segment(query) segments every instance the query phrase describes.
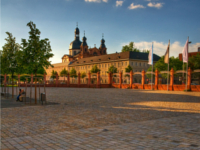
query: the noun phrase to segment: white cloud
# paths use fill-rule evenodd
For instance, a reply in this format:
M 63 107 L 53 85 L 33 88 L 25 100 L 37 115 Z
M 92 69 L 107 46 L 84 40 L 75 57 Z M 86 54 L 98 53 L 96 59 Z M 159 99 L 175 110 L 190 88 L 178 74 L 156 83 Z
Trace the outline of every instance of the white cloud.
M 150 2 L 150 4 L 149 2 L 147 6 L 152 7 L 158 8 L 158 9 L 162 7 L 164 3 L 154 3 Z
M 108 0 L 85 0 L 85 2 L 97 2 L 95 3 L 106 2 L 107 4 Z
M 139 5 L 134 5 L 134 3 L 133 3 L 127 8 L 131 9 L 144 8 L 146 8 L 142 5 L 138 4 Z
M 154 54 L 156 54 L 160 56 L 163 56 L 165 54 L 168 44 L 168 43 L 159 42 L 155 41 L 153 41 L 153 48 Z M 170 43 L 170 58 L 171 56 L 178 57 L 179 53 L 182 53 L 182 51 L 184 47 L 185 43 L 182 45 L 181 46 L 180 42 L 176 41 L 172 43 Z M 142 42 L 136 42 L 134 43 L 135 47 L 141 50 L 146 49 L 144 50 L 149 50 L 151 48 L 152 44 L 152 42 L 140 41 Z M 198 47 L 200 47 L 200 43 L 195 43 L 193 44 L 189 44 L 189 52 L 197 52 Z M 122 43 L 121 46 L 127 45 L 130 43 Z
M 122 6 L 123 2 L 124 1 L 116 1 L 116 7 L 121 6 Z

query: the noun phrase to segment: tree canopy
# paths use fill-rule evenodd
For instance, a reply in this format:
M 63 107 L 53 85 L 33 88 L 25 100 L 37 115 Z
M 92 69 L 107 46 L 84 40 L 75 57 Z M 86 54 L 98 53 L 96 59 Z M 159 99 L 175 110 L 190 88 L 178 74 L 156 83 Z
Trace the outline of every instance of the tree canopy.
M 55 79 L 57 74 L 57 71 L 52 70 L 51 75 L 51 77 L 49 78 Z
M 96 66 L 98 65 L 94 65 L 91 70 L 91 71 L 89 72 L 94 73 L 100 72 L 100 69 Z
M 134 42 L 130 42 L 129 45 L 127 45 L 123 46 L 121 51 L 123 52 L 132 51 L 136 52 L 140 52 L 140 50 L 136 48 L 134 48 Z
M 24 39 L 22 39 L 22 43 L 23 57 L 23 61 L 24 67 L 28 68 L 28 72 L 31 73 L 37 74 L 37 72 L 39 69 L 40 68 L 47 68 L 50 66 L 52 66 L 49 60 L 49 58 L 53 57 L 53 53 L 52 55 L 51 50 L 52 52 L 49 39 L 46 38 L 41 40 L 40 37 L 41 32 L 37 29 L 35 24 L 31 21 L 26 25 L 30 28 L 29 34 L 29 38 L 28 40 Z
M 125 67 L 125 72 L 129 72 L 133 70 L 131 66 L 129 64 L 126 69 Z
M 82 78 L 86 77 L 86 73 L 84 72 L 82 73 L 81 74 L 81 78 Z
M 169 60 L 169 69 L 170 71 L 172 67 L 174 70 L 174 71 L 181 70 L 182 70 L 183 66 L 183 62 L 178 59 L 180 58 L 170 57 Z M 156 70 L 154 69 L 158 69 L 158 71 L 168 71 L 168 64 L 164 63 L 164 56 L 163 56 L 155 63 L 154 68 L 153 72 L 154 71 Z M 167 78 L 167 74 L 162 74 L 163 79 L 164 78 Z M 150 66 L 147 71 L 152 71 L 152 66 Z M 150 78 L 151 76 L 151 74 L 147 74 L 147 77 Z
M 68 71 L 64 68 L 60 73 L 61 78 L 62 77 L 66 77 L 68 75 Z
M 117 73 L 117 68 L 112 65 L 113 66 L 110 66 L 107 72 L 108 73 Z
M 77 77 L 77 74 L 75 68 L 72 68 L 70 72 L 70 77 Z
M 3 49 L 1 52 L 1 73 L 12 73 L 12 74 L 18 70 L 19 66 L 18 64 L 19 62 L 17 58 L 19 57 L 20 47 L 21 46 L 17 43 L 16 42 L 16 38 L 14 37 L 13 36 L 10 32 L 6 32 L 6 34 L 9 36 L 5 39 L 6 41 L 6 42 L 4 46 L 2 47 Z

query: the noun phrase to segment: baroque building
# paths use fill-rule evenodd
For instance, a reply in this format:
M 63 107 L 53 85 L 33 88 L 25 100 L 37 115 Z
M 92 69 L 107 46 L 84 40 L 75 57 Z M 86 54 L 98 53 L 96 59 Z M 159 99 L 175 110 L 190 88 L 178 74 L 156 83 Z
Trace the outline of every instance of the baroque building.
M 126 73 L 125 72 L 125 68 L 129 65 L 133 68 L 133 72 L 140 72 L 144 69 L 146 72 L 149 67 L 148 62 L 148 53 L 140 52 L 123 52 L 119 53 L 107 54 L 107 50 L 103 36 L 99 48 L 93 47 L 95 48 L 88 48 L 87 42 L 87 38 L 85 36 L 85 32 L 83 37 L 81 42 L 79 38 L 79 34 L 80 32 L 78 26 L 75 30 L 75 34 L 74 41 L 71 42 L 69 48 L 69 54 L 67 54 L 63 55 L 61 63 L 53 64 L 54 68 L 50 67 L 47 70 L 46 68 L 47 76 L 51 76 L 51 74 L 52 70 L 57 71 L 59 76 L 61 74 L 60 73 L 64 68 L 70 72 L 71 68 L 75 68 L 76 72 L 80 72 L 81 73 L 85 72 L 86 74 L 89 73 L 93 66 L 93 65 L 97 65 L 97 67 L 101 70 L 100 73 L 102 75 L 106 75 L 109 68 L 112 65 L 116 67 L 118 72 Z M 154 63 L 160 59 L 159 55 L 154 54 Z M 139 78 L 137 82 L 140 82 Z

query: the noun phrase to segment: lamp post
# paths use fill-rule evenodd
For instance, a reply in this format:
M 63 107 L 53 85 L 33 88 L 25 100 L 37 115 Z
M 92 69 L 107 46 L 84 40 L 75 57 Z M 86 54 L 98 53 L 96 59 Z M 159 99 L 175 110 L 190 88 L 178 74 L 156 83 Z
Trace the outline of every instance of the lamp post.
M 12 99 L 14 97 L 14 93 L 13 80 L 13 75 L 15 71 L 16 66 L 16 62 L 15 64 L 14 61 L 15 57 L 12 57 L 12 62 L 9 67 L 10 71 L 12 76 L 11 75 L 12 81 Z

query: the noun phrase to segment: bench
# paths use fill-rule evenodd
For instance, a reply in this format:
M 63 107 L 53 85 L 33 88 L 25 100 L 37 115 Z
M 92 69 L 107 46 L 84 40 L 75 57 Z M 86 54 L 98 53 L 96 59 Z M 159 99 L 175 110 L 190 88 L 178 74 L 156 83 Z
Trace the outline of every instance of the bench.
M 19 97 L 19 100 L 23 102 L 26 96 L 26 92 L 22 92 L 24 93 Z

